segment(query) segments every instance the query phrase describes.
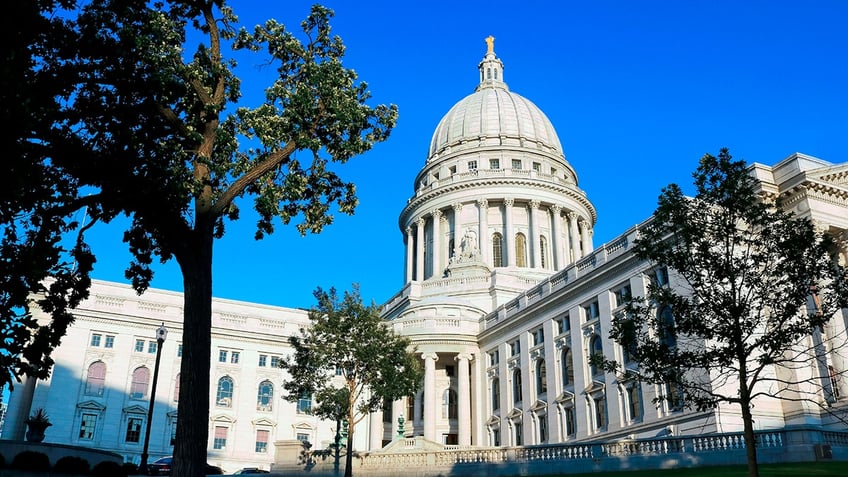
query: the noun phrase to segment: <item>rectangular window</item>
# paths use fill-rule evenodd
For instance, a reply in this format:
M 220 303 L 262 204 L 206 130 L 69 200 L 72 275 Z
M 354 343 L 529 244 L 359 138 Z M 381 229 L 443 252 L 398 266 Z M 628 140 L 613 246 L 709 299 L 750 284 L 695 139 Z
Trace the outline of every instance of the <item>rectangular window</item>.
M 537 417 L 538 422 L 539 436 L 539 443 L 544 443 L 548 440 L 547 431 L 547 415 L 541 415 Z
M 500 430 L 498 429 L 492 429 L 491 435 L 492 439 L 492 446 L 497 447 L 501 446 L 500 445 Z
M 523 169 L 522 168 L 522 161 L 519 159 L 512 159 L 511 164 L 512 169 L 517 170 Z
M 312 401 L 311 395 L 307 394 L 303 394 L 299 399 L 297 405 L 297 414 L 306 414 L 310 413 L 311 409 Z
M 641 405 L 640 387 L 638 385 L 634 385 L 628 389 L 629 405 L 630 417 L 631 421 L 636 421 L 641 419 L 642 408 Z
M 496 170 L 494 169 L 500 169 L 500 164 L 499 159 L 490 159 L 490 169 Z
M 606 426 L 606 417 L 605 400 L 602 396 L 594 399 L 595 407 L 595 412 L 596 430 L 603 430 Z
M 138 443 L 140 439 L 142 423 L 142 418 L 129 418 L 127 424 L 125 439 L 125 442 Z
M 626 284 L 614 290 L 614 307 L 617 308 L 625 305 L 631 298 L 631 288 L 629 284 Z
M 90 346 L 95 347 L 99 347 L 101 342 L 101 339 L 102 335 L 98 334 L 91 334 Z
M 489 357 L 489 366 L 494 366 L 498 364 L 499 362 L 499 350 L 495 350 L 491 351 L 488 353 Z
M 159 344 L 155 341 L 149 341 L 148 344 L 148 353 L 151 354 L 155 354 L 157 350 L 157 344 Z
M 83 413 L 81 420 L 79 435 L 79 440 L 93 440 L 94 436 L 97 418 L 96 414 Z
M 583 307 L 585 321 L 590 321 L 598 318 L 599 316 L 598 301 L 593 301 Z
M 180 358 L 182 357 L 183 349 L 183 344 L 181 343 L 177 345 L 177 357 Z
M 469 171 L 473 171 L 477 169 L 477 161 L 475 160 L 470 160 L 472 161 L 468 161 L 467 166 L 468 164 L 468 169 Z
M 558 332 L 560 334 L 562 334 L 570 330 L 570 324 L 569 317 L 567 316 L 563 316 L 557 320 Z
M 515 356 L 519 355 L 520 351 L 520 340 L 517 339 L 511 343 L 510 344 L 510 354 L 511 356 Z
M 657 286 L 663 287 L 668 285 L 669 281 L 669 277 L 667 268 L 661 267 L 654 270 L 653 274 L 653 278 Z
M 261 354 L 259 356 L 258 366 L 261 367 L 266 367 L 267 363 L 267 355 Z
M 557 168 L 551 167 L 551 172 L 549 173 L 553 176 L 556 176 L 558 172 Z
M 535 346 L 542 345 L 544 342 L 544 333 L 543 328 L 538 328 L 532 332 L 533 341 L 533 345 Z
M 297 440 L 303 442 L 309 442 L 309 434 L 305 433 L 297 433 Z
M 255 453 L 267 453 L 268 444 L 269 438 L 269 430 L 257 430 L 256 434 Z
M 222 363 L 226 363 L 227 362 L 228 352 L 229 351 L 223 350 L 219 350 L 219 356 L 218 361 Z
M 171 423 L 170 430 L 171 428 L 170 439 L 170 446 L 174 446 L 176 441 L 177 421 L 176 417 L 171 419 Z
M 219 450 L 226 448 L 227 440 L 228 428 L 221 426 L 216 426 L 214 432 L 213 445 L 213 449 Z
M 106 335 L 105 338 L 104 348 L 113 348 L 114 346 L 114 341 L 115 337 L 111 335 Z
M 450 166 L 449 169 L 449 173 L 452 175 L 456 173 L 456 166 Z
M 143 352 L 144 350 L 145 341 L 144 340 L 136 339 L 135 344 L 135 349 L 134 347 L 135 352 Z
M 335 375 L 338 376 L 343 376 L 344 374 L 344 370 L 342 367 L 336 366 L 335 369 Z
M 279 368 L 280 367 L 281 359 L 280 357 L 276 356 L 272 356 L 271 359 L 271 367 L 275 368 Z
M 230 362 L 232 364 L 239 364 L 240 352 L 236 351 L 232 351 L 231 353 Z
M 541 164 L 537 162 L 533 162 L 532 167 L 533 171 L 540 173 L 541 171 Z

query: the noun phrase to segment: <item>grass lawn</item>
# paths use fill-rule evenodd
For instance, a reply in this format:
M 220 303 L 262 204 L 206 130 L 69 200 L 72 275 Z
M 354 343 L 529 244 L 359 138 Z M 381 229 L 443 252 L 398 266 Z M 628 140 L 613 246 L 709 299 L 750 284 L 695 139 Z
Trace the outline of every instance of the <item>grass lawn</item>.
M 798 463 L 759 465 L 760 477 L 843 477 L 848 476 L 848 462 L 805 462 Z M 674 477 L 678 476 L 689 477 L 747 477 L 747 466 L 722 466 L 718 467 L 684 468 L 678 469 L 635 471 L 611 472 L 601 474 L 605 477 Z M 560 474 L 563 477 L 596 477 L 600 474 Z

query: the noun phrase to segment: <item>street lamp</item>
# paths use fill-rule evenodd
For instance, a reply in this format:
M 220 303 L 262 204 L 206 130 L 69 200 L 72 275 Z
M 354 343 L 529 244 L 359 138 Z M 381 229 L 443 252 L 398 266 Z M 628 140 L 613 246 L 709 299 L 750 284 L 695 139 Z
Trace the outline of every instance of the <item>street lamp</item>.
M 154 370 L 150 399 L 147 418 L 143 449 L 141 456 L 141 460 L 139 470 L 147 474 L 149 440 L 155 401 L 161 355 L 162 347 L 167 335 L 168 329 L 162 324 L 156 331 L 157 347 Z

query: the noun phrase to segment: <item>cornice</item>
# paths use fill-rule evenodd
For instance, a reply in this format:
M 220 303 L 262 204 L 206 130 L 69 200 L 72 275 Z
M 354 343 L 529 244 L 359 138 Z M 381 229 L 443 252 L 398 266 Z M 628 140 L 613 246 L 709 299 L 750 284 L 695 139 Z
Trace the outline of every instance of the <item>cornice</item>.
M 582 190 L 575 187 L 564 186 L 553 182 L 537 179 L 530 179 L 518 177 L 486 177 L 479 179 L 459 182 L 440 187 L 413 198 L 409 201 L 400 214 L 399 223 L 403 231 L 410 223 L 410 216 L 414 210 L 422 207 L 422 205 L 443 196 L 456 192 L 481 188 L 487 188 L 504 185 L 517 187 L 526 196 L 527 188 L 552 191 L 558 194 L 562 194 L 580 204 L 590 213 L 593 225 L 597 220 L 597 212 Z M 555 204 L 546 200 L 545 204 Z

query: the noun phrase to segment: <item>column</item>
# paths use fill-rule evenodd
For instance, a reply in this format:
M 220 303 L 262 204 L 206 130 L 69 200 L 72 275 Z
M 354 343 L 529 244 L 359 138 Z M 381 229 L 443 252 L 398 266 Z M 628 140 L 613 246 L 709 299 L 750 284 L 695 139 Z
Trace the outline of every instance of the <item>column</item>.
M 462 231 L 461 215 L 462 205 L 461 203 L 453 204 L 453 234 L 454 246 L 450 253 L 452 253 L 454 257 L 458 257 L 461 250 L 461 242 L 463 234 Z
M 424 233 L 425 219 L 422 217 L 417 220 L 416 258 L 416 262 L 415 281 L 424 281 L 424 249 L 425 251 Z
M 405 283 L 409 283 L 413 278 L 413 263 L 414 249 L 415 243 L 414 238 L 412 234 L 412 227 L 408 226 L 406 229 L 406 272 Z
M 425 362 L 424 389 L 424 420 L 423 424 L 424 428 L 424 438 L 431 441 L 436 441 L 436 424 L 435 420 L 436 414 L 435 364 L 438 359 L 438 355 L 434 352 L 422 353 L 422 358 Z
M 3 439 L 16 440 L 24 441 L 26 431 L 26 426 L 25 422 L 30 415 L 37 378 L 24 375 L 21 375 L 21 381 L 9 395 L 9 401 L 2 435 Z
M 550 206 L 550 208 L 552 215 L 552 225 L 553 235 L 552 239 L 554 270 L 560 270 L 564 268 L 565 264 L 563 260 L 563 245 L 562 228 L 561 207 L 555 204 Z
M 584 255 L 589 255 L 593 250 L 591 238 L 591 232 L 589 222 L 588 220 L 582 218 L 580 219 L 581 227 L 581 238 L 583 246 Z
M 382 410 L 380 410 L 369 413 L 370 427 L 370 450 L 372 451 L 381 449 L 384 433 L 384 427 L 383 423 Z
M 532 250 L 532 261 L 530 265 L 534 268 L 542 268 L 542 263 L 540 237 L 539 210 L 540 203 L 537 199 L 530 202 L 530 250 Z
M 487 219 L 488 209 L 488 204 L 486 199 L 477 199 L 478 213 L 478 221 L 479 225 L 478 230 L 478 237 L 480 257 L 483 262 L 487 264 L 493 265 L 493 262 L 490 262 L 489 257 L 491 253 L 490 250 Z
M 469 366 L 469 362 L 472 357 L 469 353 L 460 353 L 455 358 L 458 364 L 457 376 L 458 382 L 458 444 L 461 446 L 471 446 L 471 403 Z
M 441 265 L 441 229 L 442 211 L 435 209 L 431 212 L 432 218 L 433 249 L 431 254 L 432 272 L 432 277 L 441 277 L 442 275 L 443 269 Z
M 566 214 L 569 221 L 571 240 L 571 259 L 572 263 L 577 262 L 581 258 L 580 249 L 580 239 L 578 227 L 577 216 L 575 212 L 570 211 Z
M 514 204 L 514 199 L 510 198 L 504 199 L 505 222 L 505 230 L 503 240 L 503 245 L 507 260 L 506 261 L 508 267 L 515 267 L 516 263 L 515 250 L 515 246 L 514 242 L 515 238 L 515 234 L 513 226 L 513 213 L 512 208 Z

